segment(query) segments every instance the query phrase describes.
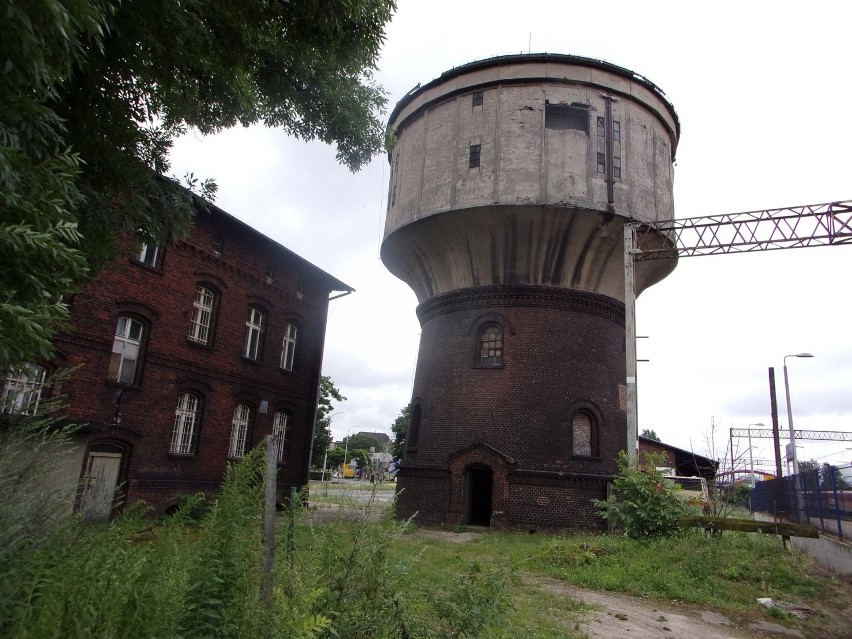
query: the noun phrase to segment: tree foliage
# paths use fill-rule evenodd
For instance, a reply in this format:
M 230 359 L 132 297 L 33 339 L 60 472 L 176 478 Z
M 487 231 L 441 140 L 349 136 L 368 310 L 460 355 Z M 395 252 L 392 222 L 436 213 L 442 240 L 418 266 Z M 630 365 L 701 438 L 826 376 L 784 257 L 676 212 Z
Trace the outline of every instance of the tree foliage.
M 409 404 L 402 409 L 400 414 L 396 419 L 391 427 L 393 436 L 392 450 L 391 451 L 394 459 L 402 459 L 405 451 L 406 439 L 410 421 L 411 409 L 411 401 Z
M 351 450 L 356 449 L 360 449 L 368 451 L 373 448 L 375 452 L 381 452 L 381 446 L 377 440 L 369 435 L 361 434 L 356 434 L 344 439 L 343 442 Z
M 387 96 L 372 80 L 387 23 L 395 8 L 394 0 L 355 0 L 318 3 L 313 0 L 74 0 L 4 0 L 0 28 L 0 269 L 0 365 L 38 359 L 50 352 L 50 338 L 68 313 L 58 296 L 70 294 L 88 275 L 88 267 L 101 265 L 112 255 L 118 234 L 138 231 L 145 239 L 162 241 L 185 233 L 200 199 L 167 176 L 172 141 L 191 127 L 206 135 L 234 126 L 258 124 L 279 128 L 298 138 L 336 144 L 338 160 L 355 171 L 384 148 L 385 134 L 380 118 Z M 187 179 L 205 197 L 213 196 L 215 183 Z
M 832 490 L 835 482 L 838 490 L 847 490 L 852 489 L 852 485 L 847 481 L 836 467 L 828 463 L 819 464 L 816 460 L 799 462 L 799 472 L 804 475 L 808 486 L 815 485 L 815 479 L 816 471 L 819 471 L 819 479 L 822 490 Z
M 653 429 L 643 429 L 639 436 L 659 442 L 662 441 Z
M 342 395 L 329 376 L 321 376 L 319 390 L 316 415 L 316 423 L 312 453 L 312 462 L 314 466 L 321 465 L 325 455 L 332 441 L 331 424 L 335 402 L 344 402 L 347 398 Z
M 671 535 L 679 529 L 678 517 L 688 511 L 687 501 L 678 494 L 680 487 L 664 477 L 657 467 L 666 465 L 666 454 L 643 453 L 639 464 L 631 463 L 625 451 L 620 451 L 618 461 L 619 472 L 613 482 L 614 494 L 606 500 L 595 500 L 595 506 L 599 514 L 634 539 Z

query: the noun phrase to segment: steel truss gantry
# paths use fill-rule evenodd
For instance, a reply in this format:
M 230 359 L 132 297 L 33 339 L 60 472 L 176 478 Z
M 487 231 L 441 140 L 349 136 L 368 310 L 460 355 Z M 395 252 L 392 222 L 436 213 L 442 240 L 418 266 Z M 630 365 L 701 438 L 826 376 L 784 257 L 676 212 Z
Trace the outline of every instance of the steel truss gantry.
M 795 429 L 794 432 L 796 440 L 833 441 L 852 441 L 852 432 L 836 431 L 801 430 Z M 757 438 L 774 438 L 773 429 L 754 429 L 730 428 L 731 437 L 749 437 L 749 431 L 752 437 Z
M 624 250 L 627 406 L 627 450 L 632 459 L 638 455 L 638 418 L 636 376 L 636 346 L 634 264 L 638 261 L 785 249 L 848 244 L 852 244 L 852 200 L 824 203 L 649 223 L 630 220 L 624 225 Z

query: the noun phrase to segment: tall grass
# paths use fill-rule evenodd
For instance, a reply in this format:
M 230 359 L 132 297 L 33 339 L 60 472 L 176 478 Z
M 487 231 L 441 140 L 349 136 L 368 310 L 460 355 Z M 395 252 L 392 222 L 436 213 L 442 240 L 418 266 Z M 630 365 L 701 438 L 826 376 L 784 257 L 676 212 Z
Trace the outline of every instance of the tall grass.
M 46 637 L 130 639 L 180 637 L 286 638 L 299 639 L 348 636 L 426 638 L 478 637 L 498 620 L 505 604 L 499 574 L 479 568 L 458 580 L 446 598 L 433 597 L 427 615 L 421 607 L 422 593 L 404 587 L 408 561 L 388 553 L 408 524 L 393 520 L 388 507 L 377 522 L 375 498 L 360 502 L 357 521 L 341 520 L 320 526 L 300 525 L 294 541 L 281 534 L 271 603 L 262 601 L 262 522 L 264 450 L 256 449 L 237 464 L 229 465 L 222 491 L 198 523 L 189 514 L 198 511 L 198 498 L 188 500 L 177 514 L 152 524 L 142 504 L 131 508 L 109 523 L 92 527 L 73 517 L 58 523 L 36 543 L 18 546 L 17 560 L 5 562 L 9 572 L 0 583 L 0 636 L 22 639 L 42 639 Z M 294 508 L 288 511 L 297 518 L 303 509 Z

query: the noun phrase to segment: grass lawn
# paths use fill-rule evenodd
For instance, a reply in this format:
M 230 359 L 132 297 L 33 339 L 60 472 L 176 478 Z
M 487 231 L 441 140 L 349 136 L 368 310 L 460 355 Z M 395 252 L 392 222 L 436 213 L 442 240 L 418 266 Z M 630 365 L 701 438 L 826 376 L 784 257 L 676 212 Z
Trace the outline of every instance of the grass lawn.
M 579 638 L 585 636 L 579 628 L 588 608 L 570 597 L 542 587 L 540 582 L 553 580 L 586 589 L 615 592 L 647 598 L 651 607 L 656 602 L 673 604 L 685 610 L 718 610 L 741 626 L 761 619 L 799 629 L 809 638 L 849 637 L 852 582 L 828 573 L 802 552 L 784 553 L 779 539 L 756 534 L 726 533 L 720 538 L 705 538 L 702 531 L 692 529 L 674 538 L 634 541 L 625 537 L 587 534 L 557 535 L 500 532 L 478 529 L 452 532 L 422 529 L 412 525 L 388 534 L 386 545 L 387 561 L 398 576 L 400 597 L 411 604 L 418 618 L 454 613 L 450 603 L 429 601 L 428 593 L 449 593 L 471 575 L 496 575 L 511 604 L 488 637 Z M 771 615 L 755 601 L 765 597 L 814 609 L 818 613 L 803 621 L 781 614 Z M 338 520 L 327 525 L 335 526 L 341 543 L 354 535 L 359 523 Z M 310 545 L 311 529 L 302 525 L 299 533 L 300 545 Z M 388 526 L 387 521 L 371 525 Z M 367 515 L 362 503 L 360 513 Z

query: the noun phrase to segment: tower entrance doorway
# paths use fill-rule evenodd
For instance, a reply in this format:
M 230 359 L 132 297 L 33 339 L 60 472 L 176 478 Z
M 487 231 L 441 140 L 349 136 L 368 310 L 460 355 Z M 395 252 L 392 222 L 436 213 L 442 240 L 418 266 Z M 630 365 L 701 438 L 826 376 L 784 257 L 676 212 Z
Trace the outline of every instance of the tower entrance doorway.
M 478 466 L 468 468 L 466 475 L 467 512 L 466 523 L 471 525 L 482 526 L 490 526 L 491 521 L 492 505 L 493 473 L 492 468 Z

